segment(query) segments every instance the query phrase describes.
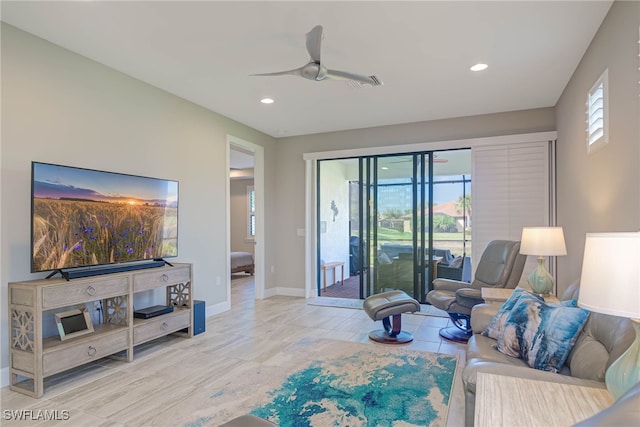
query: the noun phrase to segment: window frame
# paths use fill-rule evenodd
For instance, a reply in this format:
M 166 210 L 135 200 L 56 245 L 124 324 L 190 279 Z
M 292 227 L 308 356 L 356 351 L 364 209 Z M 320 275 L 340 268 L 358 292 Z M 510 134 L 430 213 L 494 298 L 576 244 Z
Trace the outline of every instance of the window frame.
M 255 219 L 256 215 L 255 208 L 255 190 L 253 185 L 248 185 L 247 188 L 247 240 L 255 240 Z
M 602 74 L 596 81 L 587 94 L 586 111 L 587 118 L 586 121 L 586 137 L 587 153 L 590 154 L 600 149 L 609 143 L 609 107 L 608 102 L 609 98 L 608 87 L 608 68 Z M 602 86 L 601 96 L 602 102 L 602 114 L 594 115 L 595 111 L 590 107 L 601 97 L 595 98 L 600 90 L 600 86 Z M 601 129 L 602 134 L 593 140 L 592 135 L 597 132 L 591 130 L 596 125 L 596 121 L 602 119 L 602 126 L 596 127 L 596 131 Z

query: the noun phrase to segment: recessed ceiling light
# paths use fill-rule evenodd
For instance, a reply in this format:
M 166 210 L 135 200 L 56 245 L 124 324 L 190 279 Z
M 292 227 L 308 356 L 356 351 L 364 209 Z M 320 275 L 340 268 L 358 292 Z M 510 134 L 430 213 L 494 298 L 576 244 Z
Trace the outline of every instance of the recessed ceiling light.
M 270 104 L 274 103 L 274 100 L 270 98 L 262 98 L 260 102 L 264 104 Z
M 381 169 L 384 170 L 389 170 L 389 168 L 385 166 L 382 166 Z
M 480 71 L 484 70 L 488 68 L 488 66 L 487 64 L 479 63 L 470 67 L 470 70 L 475 71 Z

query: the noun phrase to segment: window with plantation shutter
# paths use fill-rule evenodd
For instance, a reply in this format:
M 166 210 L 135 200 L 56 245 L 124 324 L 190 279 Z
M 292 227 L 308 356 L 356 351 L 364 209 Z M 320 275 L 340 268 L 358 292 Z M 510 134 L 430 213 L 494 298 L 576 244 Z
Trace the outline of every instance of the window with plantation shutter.
M 586 131 L 587 135 L 587 151 L 590 153 L 608 143 L 608 71 L 606 69 L 590 90 L 587 97 L 587 107 L 586 111 L 587 117 L 586 121 L 587 125 Z
M 473 214 L 472 239 L 472 254 L 475 268 L 487 244 L 493 240 L 520 240 L 523 226 L 546 226 L 552 224 L 553 198 L 553 178 L 551 165 L 552 159 L 549 140 L 539 142 L 506 144 L 472 148 L 473 168 L 472 210 Z M 536 266 L 536 257 L 528 257 L 520 282 L 521 286 L 527 287 L 527 278 Z M 552 273 L 552 267 L 547 263 Z

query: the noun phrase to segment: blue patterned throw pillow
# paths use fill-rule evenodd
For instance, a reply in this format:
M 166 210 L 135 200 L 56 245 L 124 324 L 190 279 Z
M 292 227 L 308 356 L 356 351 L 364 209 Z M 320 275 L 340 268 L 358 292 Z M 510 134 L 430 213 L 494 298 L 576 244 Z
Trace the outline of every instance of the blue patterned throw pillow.
M 498 338 L 503 328 L 504 323 L 510 311 L 519 299 L 522 296 L 536 300 L 542 301 L 542 298 L 530 292 L 520 289 L 515 289 L 506 301 L 502 305 L 499 310 L 494 316 L 487 327 L 481 334 L 494 339 Z
M 589 311 L 575 307 L 570 307 L 559 304 L 548 304 L 543 301 L 537 301 L 530 299 L 517 300 L 506 319 L 504 326 L 497 341 L 496 349 L 507 355 L 523 359 L 529 366 L 543 371 L 558 372 L 564 363 L 589 315 Z
M 538 295 L 522 289 L 515 289 L 508 299 L 503 304 L 491 320 L 488 326 L 482 333 L 483 335 L 497 340 L 504 326 L 506 319 L 514 305 L 522 298 L 537 301 L 544 301 L 542 297 Z M 558 305 L 570 307 L 574 307 L 578 304 L 576 300 L 567 300 L 556 303 L 548 303 L 553 306 Z

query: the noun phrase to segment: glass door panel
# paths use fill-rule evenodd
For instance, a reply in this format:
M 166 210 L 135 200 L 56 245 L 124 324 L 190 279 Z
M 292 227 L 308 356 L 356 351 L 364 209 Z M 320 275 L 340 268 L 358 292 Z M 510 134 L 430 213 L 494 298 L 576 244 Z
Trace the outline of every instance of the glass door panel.
M 318 228 L 316 234 L 318 244 L 317 253 L 318 276 L 317 281 L 317 295 L 322 296 L 327 287 L 336 284 L 344 285 L 343 277 L 347 279 L 358 273 L 358 258 L 354 254 L 352 234 L 352 224 L 350 215 L 351 197 L 351 187 L 350 183 L 358 178 L 358 159 L 319 160 L 317 167 L 317 210 Z M 353 297 L 357 297 L 357 293 L 353 293 Z M 333 265 L 337 267 L 324 268 Z M 354 239 L 358 240 L 357 233 Z
M 471 225 L 471 157 L 470 150 L 458 150 L 442 151 L 434 153 L 433 167 L 434 171 L 433 184 L 433 238 L 434 256 L 438 258 L 439 262 L 436 267 L 436 277 L 462 281 L 471 281 L 471 241 L 470 237 Z
M 376 293 L 387 291 L 393 289 L 400 289 L 413 296 L 415 290 L 416 276 L 418 271 L 414 262 L 416 258 L 415 243 L 415 211 L 413 207 L 415 190 L 414 163 L 415 155 L 399 155 L 376 157 L 376 179 L 372 182 L 371 191 L 374 195 L 374 208 L 377 214 L 370 233 L 376 236 L 376 257 L 375 270 L 377 280 Z

